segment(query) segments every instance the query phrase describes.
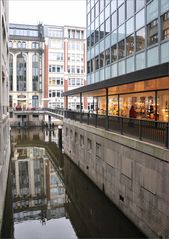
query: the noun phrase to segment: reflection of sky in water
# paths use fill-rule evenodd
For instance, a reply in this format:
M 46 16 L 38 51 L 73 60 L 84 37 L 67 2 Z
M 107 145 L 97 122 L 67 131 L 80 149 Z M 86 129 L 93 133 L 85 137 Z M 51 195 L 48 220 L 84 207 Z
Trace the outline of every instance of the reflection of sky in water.
M 62 218 L 58 219 L 53 219 L 46 222 L 46 224 L 43 224 L 39 221 L 27 221 L 23 223 L 21 223 L 15 224 L 14 238 L 17 239 L 54 239 L 52 238 L 59 239 L 71 239 L 77 238 L 75 233 L 69 220 L 65 218 Z

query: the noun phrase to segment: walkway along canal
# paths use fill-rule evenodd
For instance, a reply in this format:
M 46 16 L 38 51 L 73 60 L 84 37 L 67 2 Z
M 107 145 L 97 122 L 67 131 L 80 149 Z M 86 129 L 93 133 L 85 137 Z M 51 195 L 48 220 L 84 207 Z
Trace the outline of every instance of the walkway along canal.
M 35 128 L 31 130 L 22 129 L 24 130 L 13 129 L 11 133 L 12 139 L 12 150 L 6 199 L 6 204 L 3 221 L 2 238 L 13 238 L 17 239 L 36 238 L 56 238 L 60 239 L 79 238 L 146 238 L 112 203 L 83 173 L 69 158 L 60 152 L 57 146 L 57 129 L 54 131 L 44 131 Z

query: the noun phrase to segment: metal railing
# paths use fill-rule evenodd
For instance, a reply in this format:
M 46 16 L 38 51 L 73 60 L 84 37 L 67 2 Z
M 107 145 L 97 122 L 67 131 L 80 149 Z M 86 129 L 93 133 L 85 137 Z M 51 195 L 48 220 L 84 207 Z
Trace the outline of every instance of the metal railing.
M 136 138 L 140 140 L 145 141 L 162 146 L 164 146 L 169 149 L 169 122 L 163 122 L 148 120 L 129 118 L 122 117 L 118 116 L 110 116 L 102 115 L 91 113 L 78 112 L 76 111 L 62 109 L 40 108 L 42 109 L 37 109 L 35 110 L 47 111 L 66 118 L 90 125 L 100 128 L 103 128 L 107 130 L 122 134 L 123 135 L 130 136 Z
M 118 116 L 110 116 L 100 115 L 81 112 L 83 113 L 72 111 L 64 111 L 64 117 L 67 118 L 77 121 L 100 128 L 103 128 L 107 130 L 122 134 L 122 135 L 131 136 L 140 140 L 150 142 L 148 143 L 157 144 L 163 146 L 169 149 L 169 123 L 167 122 L 163 122 L 148 120 L 129 118 L 122 117 Z

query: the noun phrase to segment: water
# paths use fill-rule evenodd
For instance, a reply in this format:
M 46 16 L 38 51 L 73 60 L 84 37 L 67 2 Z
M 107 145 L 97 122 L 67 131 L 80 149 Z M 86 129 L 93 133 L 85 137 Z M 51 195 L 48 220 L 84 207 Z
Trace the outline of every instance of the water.
M 12 146 L 11 161 L 9 175 L 6 202 L 6 206 L 4 214 L 4 222 L 2 232 L 2 238 L 29 239 L 36 239 L 45 238 L 49 239 L 56 238 L 60 239 L 91 238 L 146 238 L 102 193 L 70 160 L 57 149 L 57 130 L 51 132 L 38 129 L 33 130 L 12 130 L 11 134 L 12 142 Z

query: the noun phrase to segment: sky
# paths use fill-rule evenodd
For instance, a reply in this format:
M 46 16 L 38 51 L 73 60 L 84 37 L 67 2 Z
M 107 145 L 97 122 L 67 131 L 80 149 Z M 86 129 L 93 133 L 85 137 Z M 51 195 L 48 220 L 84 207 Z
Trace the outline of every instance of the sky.
M 61 26 L 66 25 L 73 26 L 86 27 L 86 0 L 9 0 L 9 23 L 31 24 L 35 25 L 39 23 L 40 23 L 48 25 L 56 25 Z

